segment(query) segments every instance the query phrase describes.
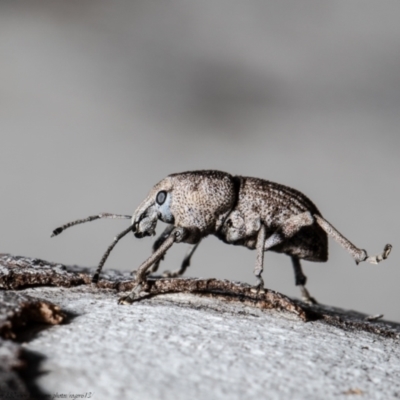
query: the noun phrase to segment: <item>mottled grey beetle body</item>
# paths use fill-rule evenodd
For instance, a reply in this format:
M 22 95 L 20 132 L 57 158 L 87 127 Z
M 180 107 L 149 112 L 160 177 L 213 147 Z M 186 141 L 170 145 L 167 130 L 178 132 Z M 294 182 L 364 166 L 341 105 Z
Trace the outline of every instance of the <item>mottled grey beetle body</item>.
M 255 288 L 258 292 L 263 290 L 264 284 L 261 274 L 263 270 L 264 252 L 269 250 L 290 255 L 294 269 L 296 285 L 301 287 L 303 298 L 309 302 L 314 302 L 305 288 L 306 278 L 301 269 L 300 259 L 323 262 L 328 258 L 328 234 L 348 250 L 357 263 L 365 261 L 375 264 L 387 258 L 391 250 L 391 245 L 386 245 L 381 254 L 369 257 L 365 250 L 357 248 L 324 219 L 315 205 L 304 195 L 298 191 L 282 185 L 256 178 L 233 176 L 224 172 L 211 170 L 179 173 L 170 175 L 155 185 L 133 214 L 130 227 L 118 235 L 103 257 L 93 278 L 93 282 L 97 282 L 102 268 L 110 252 L 119 239 L 132 230 L 137 238 L 154 235 L 157 221 L 161 220 L 169 224 L 153 246 L 154 253 L 138 268 L 136 276 L 136 288 L 127 296 L 120 300 L 124 303 L 133 301 L 145 283 L 147 274 L 156 271 L 167 250 L 176 242 L 185 242 L 191 245 L 187 254 L 179 270 L 163 275 L 170 276 L 178 276 L 183 274 L 190 263 L 191 256 L 202 239 L 212 234 L 229 244 L 244 246 L 257 251 L 256 263 L 254 272 L 258 282 Z M 112 214 L 101 214 L 72 222 L 56 229 L 52 235 L 57 235 L 70 226 L 100 218 L 129 218 L 131 217 Z
M 229 244 L 242 245 L 255 250 L 257 236 L 261 224 L 265 225 L 267 238 L 286 224 L 286 230 L 290 230 L 290 225 L 286 222 L 291 220 L 295 230 L 299 222 L 296 217 L 308 212 L 312 215 L 321 215 L 317 208 L 308 198 L 298 191 L 282 185 L 256 178 L 240 177 L 240 187 L 237 204 L 226 220 L 221 231 L 216 233 L 217 237 Z M 311 218 L 310 223 L 284 242 L 274 246 L 269 250 L 311 261 L 325 262 L 328 258 L 328 246 L 327 235 L 317 223 Z

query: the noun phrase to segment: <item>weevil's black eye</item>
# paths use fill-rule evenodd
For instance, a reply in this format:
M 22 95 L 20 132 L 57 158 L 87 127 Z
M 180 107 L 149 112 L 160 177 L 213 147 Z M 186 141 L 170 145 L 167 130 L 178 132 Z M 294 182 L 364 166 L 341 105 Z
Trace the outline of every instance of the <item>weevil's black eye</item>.
M 161 205 L 165 202 L 167 195 L 166 191 L 162 191 L 158 192 L 158 193 L 156 197 L 156 200 L 157 204 Z

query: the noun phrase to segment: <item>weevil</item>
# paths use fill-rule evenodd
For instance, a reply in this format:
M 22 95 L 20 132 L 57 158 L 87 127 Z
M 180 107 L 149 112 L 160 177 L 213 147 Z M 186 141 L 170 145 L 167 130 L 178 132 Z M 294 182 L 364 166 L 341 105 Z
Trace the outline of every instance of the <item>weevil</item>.
M 203 170 L 171 174 L 156 184 L 138 207 L 132 216 L 106 213 L 96 215 L 68 223 L 54 230 L 52 236 L 58 235 L 68 227 L 102 218 L 122 218 L 131 219 L 131 225 L 116 237 L 103 256 L 92 279 L 92 283 L 97 283 L 103 266 L 111 251 L 121 238 L 132 231 L 137 238 L 154 235 L 158 219 L 168 224 L 166 228 L 154 243 L 152 255 L 140 265 L 136 273 L 135 286 L 129 295 L 120 299 L 119 303 L 132 303 L 145 285 L 147 276 L 157 271 L 160 263 L 168 249 L 175 243 L 188 243 L 190 247 L 179 269 L 173 272 L 168 272 L 163 276 L 176 277 L 182 275 L 190 264 L 191 257 L 202 239 L 209 235 L 214 235 L 227 244 L 243 246 L 256 251 L 256 260 L 254 272 L 257 282 L 253 289 L 257 292 L 263 292 L 264 282 L 262 276 L 265 251 L 272 251 L 286 254 L 291 257 L 295 278 L 295 284 L 300 287 L 303 299 L 310 303 L 315 302 L 305 287 L 307 279 L 302 270 L 300 260 L 323 262 L 328 260 L 328 235 L 334 239 L 349 252 L 357 264 L 364 261 L 375 264 L 387 258 L 393 246 L 387 244 L 381 254 L 369 257 L 365 250 L 356 247 L 328 222 L 321 214 L 312 201 L 299 191 L 280 184 L 257 178 L 234 176 L 224 172 L 212 170 Z

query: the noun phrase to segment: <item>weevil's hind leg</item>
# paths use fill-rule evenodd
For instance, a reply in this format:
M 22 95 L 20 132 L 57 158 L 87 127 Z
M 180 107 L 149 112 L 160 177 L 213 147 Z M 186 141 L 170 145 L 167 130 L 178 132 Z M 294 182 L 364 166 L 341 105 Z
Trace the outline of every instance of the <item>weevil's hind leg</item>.
M 255 267 L 254 272 L 257 282 L 252 291 L 259 293 L 264 293 L 264 281 L 262 277 L 263 268 L 264 260 L 264 254 L 265 250 L 264 249 L 266 238 L 266 228 L 264 224 L 261 224 L 261 226 L 257 236 L 256 248 L 257 254 L 256 263 Z
M 165 271 L 163 274 L 164 277 L 176 277 L 180 276 L 184 274 L 186 270 L 190 265 L 191 258 L 193 254 L 197 248 L 200 243 L 199 241 L 198 243 L 189 245 L 188 249 L 183 260 L 180 268 L 174 271 Z
M 347 239 L 335 228 L 327 221 L 319 215 L 314 215 L 315 218 L 319 226 L 330 236 L 336 241 L 351 254 L 357 264 L 364 261 L 369 263 L 376 264 L 384 260 L 389 256 L 392 246 L 389 244 L 386 245 L 382 253 L 374 256 L 368 256 L 366 250 L 360 249 L 358 248 Z
M 73 226 L 84 223 L 93 221 L 94 220 L 103 218 L 116 219 L 130 219 L 133 217 L 129 215 L 125 215 L 106 213 L 102 213 L 96 215 L 90 216 L 84 219 L 81 219 L 70 222 L 63 225 L 62 226 L 55 229 L 52 234 L 51 237 L 57 236 L 58 235 L 66 229 Z
M 172 231 L 173 231 L 174 227 L 173 225 L 168 225 L 165 229 L 153 244 L 153 253 L 155 253 L 161 246 L 169 236 Z M 157 261 L 156 261 L 148 271 L 147 274 L 151 274 L 156 272 L 158 270 L 160 263 L 164 258 L 164 256 L 163 256 Z
M 295 285 L 300 287 L 302 298 L 303 301 L 309 304 L 318 304 L 316 300 L 314 298 L 310 296 L 309 292 L 306 288 L 305 286 L 307 281 L 307 277 L 304 275 L 299 258 L 297 257 L 292 256 L 291 258 L 295 276 Z

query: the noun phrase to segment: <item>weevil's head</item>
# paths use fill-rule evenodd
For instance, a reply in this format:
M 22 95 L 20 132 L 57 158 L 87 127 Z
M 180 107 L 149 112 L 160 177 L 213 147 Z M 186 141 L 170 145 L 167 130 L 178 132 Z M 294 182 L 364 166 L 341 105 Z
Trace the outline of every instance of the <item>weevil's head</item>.
M 202 236 L 215 232 L 220 228 L 227 215 L 231 210 L 235 202 L 237 195 L 232 175 L 217 171 L 194 171 L 170 175 L 155 185 L 148 195 L 134 212 L 132 219 L 132 229 L 137 238 L 154 235 L 158 220 L 197 232 Z
M 137 238 L 154 235 L 156 226 L 159 219 L 167 223 L 174 224 L 174 218 L 171 211 L 171 201 L 172 197 L 171 194 L 173 186 L 168 176 L 163 180 L 154 186 L 146 198 L 142 202 L 133 214 L 132 221 L 132 225 L 134 233 Z

